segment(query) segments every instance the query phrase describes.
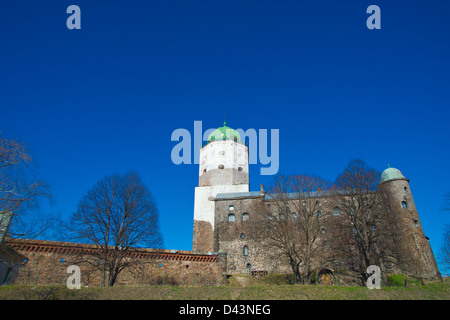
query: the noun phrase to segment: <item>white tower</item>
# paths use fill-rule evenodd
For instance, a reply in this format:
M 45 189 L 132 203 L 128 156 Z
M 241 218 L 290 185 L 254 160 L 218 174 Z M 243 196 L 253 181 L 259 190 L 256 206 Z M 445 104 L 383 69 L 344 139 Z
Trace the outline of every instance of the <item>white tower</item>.
M 226 126 L 225 121 L 223 127 L 218 128 L 209 135 L 207 143 L 200 149 L 199 186 L 195 188 L 194 219 L 193 241 L 192 250 L 195 252 L 213 252 L 214 248 L 214 225 L 215 207 L 214 198 L 219 193 L 249 192 L 249 177 L 248 154 L 248 148 L 240 139 L 239 133 L 233 129 Z

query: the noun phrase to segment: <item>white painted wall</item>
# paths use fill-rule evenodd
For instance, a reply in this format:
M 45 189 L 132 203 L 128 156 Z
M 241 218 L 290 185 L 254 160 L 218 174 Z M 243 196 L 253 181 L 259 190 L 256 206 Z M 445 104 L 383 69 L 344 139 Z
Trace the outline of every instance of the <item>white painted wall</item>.
M 204 168 L 208 171 L 218 169 L 219 165 L 224 165 L 224 168 L 230 168 L 237 169 L 241 167 L 243 172 L 249 173 L 248 158 L 248 148 L 244 144 L 229 140 L 222 141 L 215 141 L 211 142 L 200 150 L 200 154 L 199 177 L 203 174 Z
M 215 203 L 212 199 L 219 193 L 247 192 L 249 191 L 249 184 L 242 184 L 240 185 L 224 185 L 212 186 L 196 187 L 195 190 L 194 215 L 194 220 L 205 221 L 210 222 L 214 230 L 214 223 Z

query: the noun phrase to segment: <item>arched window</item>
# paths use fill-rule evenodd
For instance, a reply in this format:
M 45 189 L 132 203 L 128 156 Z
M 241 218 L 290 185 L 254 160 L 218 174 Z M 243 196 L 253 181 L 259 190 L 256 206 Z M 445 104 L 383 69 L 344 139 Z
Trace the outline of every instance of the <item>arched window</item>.
M 297 214 L 294 212 L 291 213 L 291 218 L 292 220 L 296 220 L 297 218 Z
M 243 213 L 242 217 L 242 221 L 245 221 L 249 220 L 249 214 L 247 213 Z
M 252 267 L 252 266 L 249 262 L 246 266 L 247 269 L 251 269 Z
M 401 203 L 401 207 L 404 208 L 408 208 L 407 202 L 406 201 L 402 201 Z
M 334 209 L 333 207 L 333 211 L 332 214 L 335 215 L 340 215 L 341 213 L 341 211 L 339 207 L 335 207 Z
M 235 220 L 235 215 L 233 214 L 229 214 L 228 217 L 228 222 L 234 222 Z
M 229 207 L 229 211 L 234 211 L 234 205 L 230 205 Z
M 241 233 L 240 238 L 241 239 L 245 239 L 246 237 L 244 233 Z
M 248 256 L 249 252 L 248 246 L 245 245 L 243 248 L 243 254 L 244 256 Z

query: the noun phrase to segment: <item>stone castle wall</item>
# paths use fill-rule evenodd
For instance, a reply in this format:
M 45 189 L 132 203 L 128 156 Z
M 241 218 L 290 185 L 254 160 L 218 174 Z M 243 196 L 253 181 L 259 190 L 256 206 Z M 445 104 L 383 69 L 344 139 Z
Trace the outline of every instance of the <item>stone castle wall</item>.
M 261 196 L 250 197 L 219 199 L 215 199 L 215 248 L 215 252 L 223 251 L 227 252 L 227 272 L 231 274 L 245 273 L 251 270 L 263 270 L 276 273 L 288 273 L 292 271 L 288 260 L 267 245 L 259 232 L 258 223 L 258 206 L 264 205 L 270 212 L 273 208 L 273 202 Z M 401 258 L 393 264 L 389 260 L 385 260 L 386 271 L 390 273 L 405 273 L 416 276 L 431 279 L 439 279 L 440 277 L 436 262 L 427 237 L 424 234 L 407 180 L 402 183 L 385 183 L 386 194 L 391 195 L 387 209 L 388 215 L 399 218 L 395 220 L 399 222 L 397 231 L 402 235 L 394 237 L 401 240 L 401 245 L 390 245 L 386 250 L 387 258 L 393 255 Z M 357 259 L 339 256 L 335 250 L 334 233 L 341 223 L 335 223 L 341 218 L 341 214 L 335 212 L 337 202 L 327 196 L 315 199 L 320 203 L 320 210 L 322 215 L 327 216 L 322 220 L 323 226 L 323 234 L 321 233 L 317 242 L 318 247 L 311 267 L 318 272 L 324 269 L 350 270 Z M 384 244 L 390 243 L 388 234 L 374 230 L 387 239 Z M 234 214 L 234 222 L 228 221 L 228 214 Z M 407 201 L 408 207 L 403 209 L 401 201 Z M 248 214 L 248 220 L 244 221 L 244 214 Z M 391 254 L 387 254 L 388 250 L 394 250 Z M 229 210 L 231 205 L 234 210 Z
M 223 276 L 221 267 L 217 255 L 211 255 L 193 254 L 189 251 L 182 251 L 174 252 L 167 250 L 135 249 L 127 257 L 133 264 L 120 273 L 116 285 L 160 285 L 164 284 L 186 286 L 214 286 L 220 284 Z M 46 241 L 10 240 L 8 244 L 27 259 L 20 268 L 15 284 L 32 285 L 66 285 L 67 278 L 71 275 L 67 273 L 67 266 L 76 265 L 80 267 L 82 286 L 101 286 L 101 273 L 99 269 L 101 262 L 92 254 L 95 247 L 83 244 Z

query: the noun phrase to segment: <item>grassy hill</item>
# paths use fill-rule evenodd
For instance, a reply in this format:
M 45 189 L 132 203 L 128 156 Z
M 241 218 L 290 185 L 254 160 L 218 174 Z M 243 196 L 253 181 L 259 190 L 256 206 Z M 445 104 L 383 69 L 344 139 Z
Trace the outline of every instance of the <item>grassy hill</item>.
M 0 287 L 0 300 L 7 300 L 104 300 L 213 300 L 450 300 L 450 279 L 445 278 L 443 282 L 429 283 L 425 285 L 415 284 L 407 287 L 401 286 L 384 286 L 378 290 L 371 290 L 365 287 L 349 287 L 306 285 L 292 285 L 286 284 L 285 278 L 274 275 L 266 278 L 256 279 L 243 275 L 231 277 L 229 285 L 213 287 L 146 286 L 118 286 L 107 288 L 93 287 L 89 288 L 83 287 L 78 290 L 70 290 L 63 286 L 10 286 Z

